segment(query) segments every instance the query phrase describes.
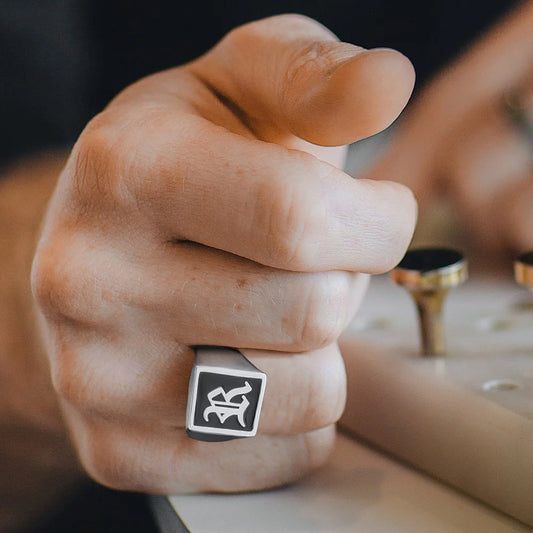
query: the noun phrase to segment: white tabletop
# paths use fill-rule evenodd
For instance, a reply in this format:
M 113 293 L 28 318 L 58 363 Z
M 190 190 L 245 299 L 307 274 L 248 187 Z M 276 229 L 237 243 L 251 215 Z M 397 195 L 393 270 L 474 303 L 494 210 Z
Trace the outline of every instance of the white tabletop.
M 170 501 L 192 533 L 210 532 L 255 533 L 278 531 L 287 532 L 440 533 L 460 532 L 471 533 L 503 533 L 532 531 L 532 529 L 426 476 L 344 435 L 340 435 L 334 452 L 327 466 L 295 485 L 267 492 L 237 495 L 189 495 L 171 496 Z

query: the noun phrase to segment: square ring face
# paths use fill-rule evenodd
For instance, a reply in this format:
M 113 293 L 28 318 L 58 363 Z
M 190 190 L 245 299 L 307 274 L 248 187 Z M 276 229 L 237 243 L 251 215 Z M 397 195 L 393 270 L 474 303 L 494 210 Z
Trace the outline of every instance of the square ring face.
M 195 434 L 203 434 L 222 437 L 220 440 L 227 438 L 252 437 L 256 434 L 260 415 L 266 381 L 266 375 L 258 371 L 250 372 L 243 370 L 220 368 L 209 366 L 196 366 L 191 377 L 187 417 L 187 432 Z

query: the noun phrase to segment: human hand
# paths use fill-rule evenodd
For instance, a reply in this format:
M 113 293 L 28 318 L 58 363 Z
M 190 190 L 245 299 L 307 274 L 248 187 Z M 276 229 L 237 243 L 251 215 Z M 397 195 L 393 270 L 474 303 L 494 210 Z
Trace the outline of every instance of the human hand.
M 422 90 L 411 106 L 394 135 L 390 148 L 364 175 L 371 177 L 393 179 L 410 186 L 423 206 L 431 207 L 436 197 L 447 197 L 456 211 L 464 236 L 473 250 L 494 258 L 533 248 L 533 228 L 532 213 L 533 189 L 531 185 L 532 163 L 531 145 L 505 115 L 503 101 L 508 92 L 517 93 L 533 117 L 533 80 L 531 68 L 533 61 L 533 2 L 523 2 L 507 17 L 496 25 Z
M 483 104 L 473 110 L 458 128 L 454 137 L 443 150 L 441 160 L 441 175 L 454 202 L 460 219 L 465 227 L 469 227 L 472 244 L 484 251 L 496 255 L 517 255 L 533 248 L 533 137 L 512 119 L 510 106 L 501 98 Z M 524 86 L 520 92 L 520 105 L 524 114 L 530 109 L 530 124 L 533 117 L 533 83 Z
M 334 423 L 344 409 L 345 368 L 335 342 L 359 303 L 368 273 L 389 270 L 403 256 L 413 230 L 417 207 L 409 190 L 399 184 L 352 179 L 337 168 L 342 162 L 343 148 L 334 147 L 378 132 L 396 118 L 413 88 L 413 68 L 403 56 L 391 50 L 367 50 L 337 42 L 325 28 L 303 17 L 289 15 L 264 20 L 235 29 L 208 54 L 187 65 L 151 76 L 127 88 L 83 131 L 62 174 L 48 212 L 33 268 L 32 285 L 41 315 L 53 379 L 79 457 L 91 477 L 114 488 L 163 493 L 204 490 L 225 491 L 260 489 L 292 481 L 325 460 L 333 442 Z M 258 437 L 213 444 L 189 439 L 184 431 L 188 381 L 194 357 L 192 345 L 236 346 L 269 376 Z

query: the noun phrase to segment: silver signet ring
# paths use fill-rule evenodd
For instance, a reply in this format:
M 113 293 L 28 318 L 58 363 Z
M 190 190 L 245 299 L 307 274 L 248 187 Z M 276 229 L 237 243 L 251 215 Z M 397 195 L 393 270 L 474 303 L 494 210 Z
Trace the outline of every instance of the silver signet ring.
M 208 346 L 196 346 L 195 351 L 195 360 L 190 378 L 186 422 L 187 435 L 195 439 L 205 441 L 223 441 L 238 438 L 256 436 L 266 383 L 266 374 L 257 369 L 240 351 L 231 348 Z

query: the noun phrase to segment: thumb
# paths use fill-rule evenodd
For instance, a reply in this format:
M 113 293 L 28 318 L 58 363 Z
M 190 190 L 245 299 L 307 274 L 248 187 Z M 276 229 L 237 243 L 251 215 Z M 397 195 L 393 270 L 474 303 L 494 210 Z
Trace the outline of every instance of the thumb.
M 246 24 L 233 30 L 213 49 L 190 66 L 193 71 L 233 108 L 258 136 L 269 139 L 290 133 L 316 144 L 330 146 L 346 144 L 379 132 L 394 121 L 407 103 L 414 85 L 414 70 L 408 59 L 398 52 L 388 49 L 366 50 L 351 44 L 339 42 L 329 30 L 311 19 L 298 15 L 281 15 Z

